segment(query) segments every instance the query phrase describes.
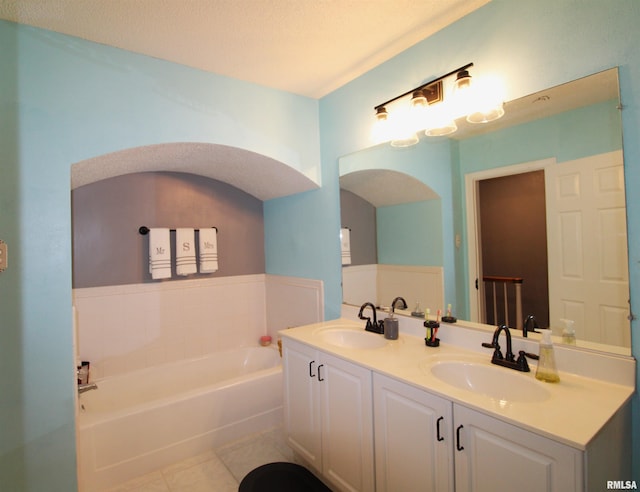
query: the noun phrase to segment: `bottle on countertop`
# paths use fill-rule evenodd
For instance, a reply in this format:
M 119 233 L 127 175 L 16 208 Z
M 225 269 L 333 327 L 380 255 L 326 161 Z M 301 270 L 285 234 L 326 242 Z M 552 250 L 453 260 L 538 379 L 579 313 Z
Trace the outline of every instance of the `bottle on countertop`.
M 540 330 L 542 337 L 539 347 L 539 358 L 535 376 L 539 380 L 546 382 L 560 382 L 555 360 L 554 348 L 551 338 L 551 330 L 547 329 L 545 330 Z
M 562 334 L 562 342 L 565 344 L 576 345 L 576 338 L 574 324 L 574 320 L 566 319 L 560 319 L 565 325 Z

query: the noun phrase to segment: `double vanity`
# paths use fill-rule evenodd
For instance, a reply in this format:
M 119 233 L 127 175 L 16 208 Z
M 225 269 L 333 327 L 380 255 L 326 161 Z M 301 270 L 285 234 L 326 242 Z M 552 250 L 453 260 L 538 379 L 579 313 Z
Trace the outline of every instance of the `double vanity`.
M 364 322 L 357 320 L 356 310 L 345 305 L 341 319 L 281 331 L 284 368 L 285 428 L 288 444 L 333 490 L 382 492 L 496 490 L 547 491 L 606 490 L 608 481 L 630 479 L 630 397 L 634 390 L 635 364 L 633 359 L 586 351 L 556 350 L 561 382 L 545 383 L 535 379 L 535 361 L 531 361 L 531 372 L 522 372 L 491 364 L 492 350 L 482 347 L 482 342 L 491 342 L 492 332 L 462 323 L 440 325 L 438 347 L 426 347 L 421 319 L 401 318 L 400 335 L 396 341 L 364 330 Z M 536 337 L 528 339 L 514 339 L 514 351 L 538 352 Z

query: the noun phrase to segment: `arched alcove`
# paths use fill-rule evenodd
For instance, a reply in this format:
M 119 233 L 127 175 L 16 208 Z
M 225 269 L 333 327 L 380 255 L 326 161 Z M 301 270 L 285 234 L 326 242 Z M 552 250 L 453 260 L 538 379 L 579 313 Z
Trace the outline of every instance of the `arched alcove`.
M 410 203 L 439 198 L 438 194 L 426 184 L 414 177 L 402 172 L 386 169 L 368 169 L 364 170 L 351 172 L 340 176 L 340 188 L 351 192 L 361 197 L 376 207 Z
M 216 144 L 193 142 L 177 142 L 137 147 L 118 151 L 77 162 L 71 166 L 71 185 L 72 189 L 107 178 L 133 173 L 155 171 L 166 171 L 190 173 L 222 181 L 248 193 L 263 201 L 319 188 L 316 183 L 299 171 L 284 163 L 263 155 L 240 148 Z

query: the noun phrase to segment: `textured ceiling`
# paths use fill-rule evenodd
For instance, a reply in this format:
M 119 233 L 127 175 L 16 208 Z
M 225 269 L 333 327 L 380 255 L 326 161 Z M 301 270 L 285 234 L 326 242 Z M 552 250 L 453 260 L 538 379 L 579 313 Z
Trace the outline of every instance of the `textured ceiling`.
M 0 18 L 39 27 L 270 87 L 315 98 L 319 98 L 362 74 L 488 2 L 490 0 L 0 0 Z

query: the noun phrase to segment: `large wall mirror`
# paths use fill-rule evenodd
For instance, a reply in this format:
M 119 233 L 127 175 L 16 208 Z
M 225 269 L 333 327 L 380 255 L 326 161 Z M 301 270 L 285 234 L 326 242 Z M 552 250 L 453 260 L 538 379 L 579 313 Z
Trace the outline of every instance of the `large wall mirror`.
M 386 307 L 395 296 L 404 296 L 411 310 L 445 310 L 449 304 L 460 319 L 491 325 L 506 322 L 513 327 L 521 327 L 523 317 L 533 313 L 541 327 L 549 327 L 558 335 L 566 318 L 574 321 L 578 345 L 630 356 L 629 294 L 622 137 L 617 69 L 615 68 L 505 103 L 505 117 L 486 125 L 459 125 L 459 131 L 448 138 L 423 137 L 414 147 L 396 148 L 382 144 L 340 158 L 341 225 L 350 232 L 350 258 L 343 266 L 343 302 L 358 305 L 371 300 Z M 521 312 L 514 311 L 515 289 L 498 284 L 497 311 L 493 300 L 493 285 L 482 280 L 493 277 L 521 280 Z

